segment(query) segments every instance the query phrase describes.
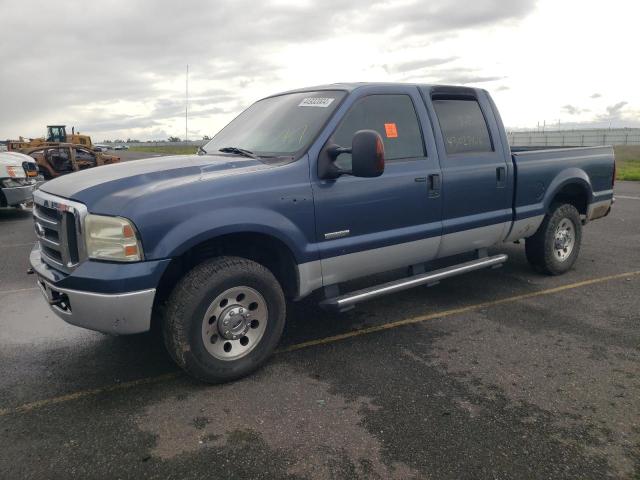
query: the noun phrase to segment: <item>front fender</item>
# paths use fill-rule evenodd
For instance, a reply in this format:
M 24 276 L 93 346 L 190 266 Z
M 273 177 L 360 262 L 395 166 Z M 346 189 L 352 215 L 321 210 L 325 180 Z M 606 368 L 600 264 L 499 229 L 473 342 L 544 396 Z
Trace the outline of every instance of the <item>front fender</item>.
M 317 259 L 317 252 L 313 248 L 308 238 L 292 220 L 277 212 L 263 208 L 241 207 L 234 208 L 215 209 L 186 216 L 183 221 L 174 225 L 155 245 L 151 254 L 155 258 L 164 258 L 180 256 L 191 248 L 205 241 L 224 235 L 235 233 L 257 233 L 269 235 L 283 242 L 292 252 L 298 264 Z

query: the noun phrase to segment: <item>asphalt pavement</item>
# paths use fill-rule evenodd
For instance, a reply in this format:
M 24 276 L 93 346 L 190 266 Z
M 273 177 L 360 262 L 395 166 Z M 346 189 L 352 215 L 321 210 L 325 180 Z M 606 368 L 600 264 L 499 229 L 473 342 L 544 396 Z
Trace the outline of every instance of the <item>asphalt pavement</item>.
M 27 257 L 35 239 L 29 211 L 0 209 L 0 478 L 179 478 L 368 478 L 515 478 L 640 478 L 640 183 L 618 182 L 613 214 L 585 227 L 580 257 L 572 271 L 556 278 L 533 273 L 526 262 L 523 245 L 510 244 L 494 250 L 511 256 L 504 268 L 473 273 L 366 303 L 343 315 L 321 312 L 311 299 L 289 306 L 290 318 L 279 352 L 260 370 L 246 379 L 219 386 L 202 385 L 185 376 L 172 364 L 158 338 L 151 335 L 112 337 L 67 325 L 51 313 L 27 272 Z

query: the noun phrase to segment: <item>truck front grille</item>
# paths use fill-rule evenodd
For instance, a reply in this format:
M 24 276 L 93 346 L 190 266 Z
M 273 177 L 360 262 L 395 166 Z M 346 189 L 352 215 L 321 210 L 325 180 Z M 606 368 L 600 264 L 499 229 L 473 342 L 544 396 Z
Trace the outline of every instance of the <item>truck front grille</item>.
M 34 194 L 34 205 L 33 212 L 36 235 L 41 247 L 42 260 L 50 266 L 66 273 L 70 273 L 84 257 L 82 237 L 83 220 L 87 213 L 86 207 L 82 204 L 36 190 Z

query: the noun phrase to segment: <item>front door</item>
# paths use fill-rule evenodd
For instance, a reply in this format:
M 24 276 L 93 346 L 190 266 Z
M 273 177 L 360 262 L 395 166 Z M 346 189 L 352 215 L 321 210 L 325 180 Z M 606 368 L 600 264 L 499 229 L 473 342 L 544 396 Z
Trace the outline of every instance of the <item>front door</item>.
M 326 180 L 318 179 L 313 183 L 316 214 L 316 234 L 320 253 L 324 285 L 330 285 L 375 273 L 425 262 L 433 258 L 438 250 L 441 232 L 439 191 L 429 192 L 430 181 L 440 173 L 436 157 L 427 157 L 419 116 L 427 114 L 416 87 L 399 87 L 397 92 L 363 95 L 355 99 L 324 146 L 333 144 L 350 147 L 353 136 L 358 130 L 369 129 L 376 130 L 383 139 L 385 150 L 385 172 L 378 178 L 357 178 L 350 175 L 343 175 L 336 179 Z M 344 169 L 350 169 L 350 154 L 341 154 L 335 163 Z

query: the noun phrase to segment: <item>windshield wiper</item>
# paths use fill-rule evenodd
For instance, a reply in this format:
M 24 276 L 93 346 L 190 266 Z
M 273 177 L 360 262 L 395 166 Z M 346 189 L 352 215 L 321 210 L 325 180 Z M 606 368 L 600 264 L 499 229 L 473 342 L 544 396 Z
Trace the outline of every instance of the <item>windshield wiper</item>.
M 207 153 L 207 152 L 202 146 L 198 146 L 197 153 L 199 155 L 206 155 Z
M 224 153 L 231 153 L 255 159 L 260 159 L 260 157 L 248 150 L 236 147 L 224 147 L 217 150 Z

